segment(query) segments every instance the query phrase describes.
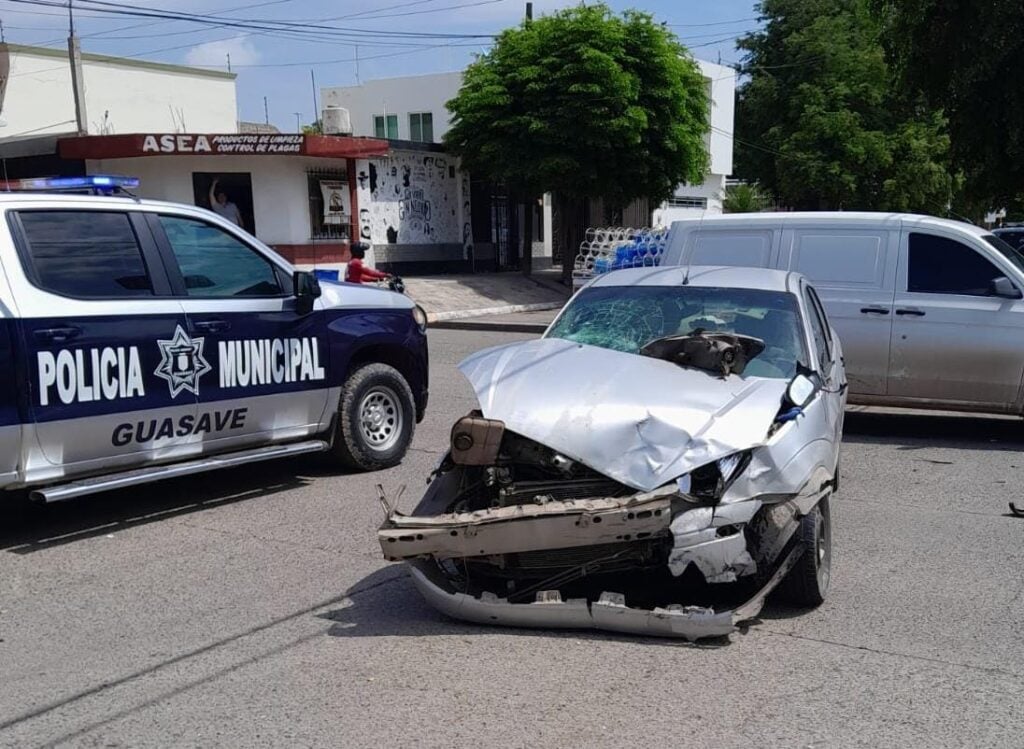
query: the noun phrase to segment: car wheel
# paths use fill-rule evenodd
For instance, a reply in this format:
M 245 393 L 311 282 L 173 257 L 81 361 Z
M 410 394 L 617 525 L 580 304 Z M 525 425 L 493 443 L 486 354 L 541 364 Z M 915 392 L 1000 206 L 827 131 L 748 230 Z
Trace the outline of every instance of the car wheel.
M 362 366 L 355 370 L 344 384 L 340 400 L 338 424 L 332 449 L 333 456 L 344 466 L 366 471 L 377 470 L 397 465 L 405 455 L 412 440 L 415 422 L 415 404 L 409 385 L 397 370 L 385 364 L 375 363 Z
M 829 497 L 824 497 L 812 511 L 801 519 L 798 533 L 804 545 L 804 552 L 784 580 L 779 590 L 782 597 L 791 604 L 802 607 L 812 608 L 822 604 L 827 594 L 831 577 L 831 551 L 832 533 L 831 529 Z

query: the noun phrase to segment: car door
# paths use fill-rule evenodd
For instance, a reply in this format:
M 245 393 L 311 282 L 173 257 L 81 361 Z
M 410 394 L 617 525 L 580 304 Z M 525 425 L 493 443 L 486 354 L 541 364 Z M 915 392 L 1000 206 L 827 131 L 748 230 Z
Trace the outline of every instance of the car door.
M 903 233 L 894 314 L 888 394 L 901 398 L 964 405 L 981 409 L 1011 410 L 1017 402 L 1024 369 L 1024 301 L 995 296 L 991 285 L 994 278 L 1013 275 L 998 260 L 954 237 L 926 230 L 908 230 Z
M 95 469 L 173 457 L 193 440 L 190 424 L 198 408 L 195 393 L 182 367 L 195 365 L 195 360 L 169 358 L 167 344 L 188 327 L 182 304 L 170 297 L 168 281 L 148 227 L 137 211 L 80 207 L 13 210 L 7 214 L 20 262 L 4 269 L 18 304 L 19 370 L 24 373 L 31 423 L 38 449 L 27 452 L 25 471 L 60 476 Z M 190 377 L 202 376 L 192 368 Z M 46 471 L 46 464 L 60 469 Z
M 305 315 L 297 311 L 289 273 L 235 231 L 210 219 L 164 212 L 151 215 L 150 222 L 167 261 L 172 286 L 187 314 L 189 340 L 207 352 L 212 374 L 197 393 L 200 405 L 196 429 L 202 432 L 205 449 L 220 450 L 247 444 L 292 439 L 313 434 L 321 428 L 327 402 L 329 357 L 323 313 L 317 308 Z
M 783 239 L 782 267 L 799 272 L 814 284 L 843 346 L 850 389 L 853 394 L 884 395 L 886 391 L 889 365 L 899 234 L 883 228 L 817 227 L 785 231 Z
M 820 298 L 811 286 L 805 285 L 803 291 L 805 306 L 815 353 L 815 366 L 822 379 L 822 400 L 828 423 L 833 425 L 832 433 L 836 451 L 841 440 L 846 393 L 848 385 L 843 365 L 839 357 L 840 346 L 832 334 L 832 329 Z

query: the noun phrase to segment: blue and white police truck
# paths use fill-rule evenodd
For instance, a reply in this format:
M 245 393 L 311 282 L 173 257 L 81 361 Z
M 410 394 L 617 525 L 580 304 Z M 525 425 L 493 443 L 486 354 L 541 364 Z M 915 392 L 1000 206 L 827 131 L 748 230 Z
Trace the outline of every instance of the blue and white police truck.
M 403 294 L 352 284 L 319 282 L 311 273 L 300 271 L 245 231 L 200 207 L 136 199 L 118 192 L 138 184 L 131 178 L 83 177 L 20 181 L 17 187 L 39 192 L 0 192 L 0 489 L 27 489 L 36 500 L 52 501 L 263 460 L 325 451 L 343 467 L 374 471 L 402 460 L 429 399 L 426 313 Z

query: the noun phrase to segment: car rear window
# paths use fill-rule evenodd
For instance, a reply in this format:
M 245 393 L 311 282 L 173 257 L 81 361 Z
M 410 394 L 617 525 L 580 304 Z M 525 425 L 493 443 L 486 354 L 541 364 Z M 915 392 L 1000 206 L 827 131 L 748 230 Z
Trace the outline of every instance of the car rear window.
M 127 214 L 107 211 L 28 211 L 19 213 L 27 255 L 27 271 L 35 284 L 46 291 L 75 298 L 107 298 L 152 296 L 154 292 L 138 241 Z

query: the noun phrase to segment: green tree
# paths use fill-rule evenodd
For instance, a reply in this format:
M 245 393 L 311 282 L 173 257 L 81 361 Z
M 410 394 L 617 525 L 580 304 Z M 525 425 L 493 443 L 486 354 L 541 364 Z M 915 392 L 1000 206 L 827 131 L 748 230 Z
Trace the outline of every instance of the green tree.
M 631 10 L 617 16 L 605 5 L 572 7 L 501 32 L 491 50 L 468 67 L 459 94 L 447 105 L 452 114 L 452 126 L 444 140 L 470 173 L 505 183 L 515 193 L 528 201 L 545 192 L 554 192 L 567 210 L 569 201 L 601 197 L 613 205 L 623 205 L 640 196 L 659 202 L 669 196 L 680 182 L 701 182 L 709 161 L 705 145 L 709 111 L 708 93 L 698 67 L 673 34 L 645 13 Z M 565 278 L 571 275 L 572 258 L 580 239 L 566 232 L 562 246 L 568 251 L 563 266 Z
M 949 140 L 942 115 L 896 87 L 879 39 L 880 27 L 866 0 L 765 0 L 759 5 L 765 28 L 742 39 L 739 46 L 747 52 L 740 71 L 750 77 L 739 91 L 736 146 L 739 175 L 762 183 L 787 206 L 803 209 L 851 209 L 944 212 L 954 187 L 949 164 Z
M 1024 194 L 1024 7 L 1019 0 L 873 0 L 874 8 L 880 16 L 888 55 L 903 87 L 920 93 L 929 105 L 943 109 L 949 123 L 954 163 L 966 176 L 964 204 L 996 206 L 1013 202 Z
M 301 127 L 302 134 L 309 134 L 314 135 L 323 134 L 322 122 L 318 119 L 312 123 Z
M 743 182 L 727 186 L 722 194 L 723 212 L 728 213 L 745 213 L 763 211 L 771 202 L 771 197 L 759 184 Z

